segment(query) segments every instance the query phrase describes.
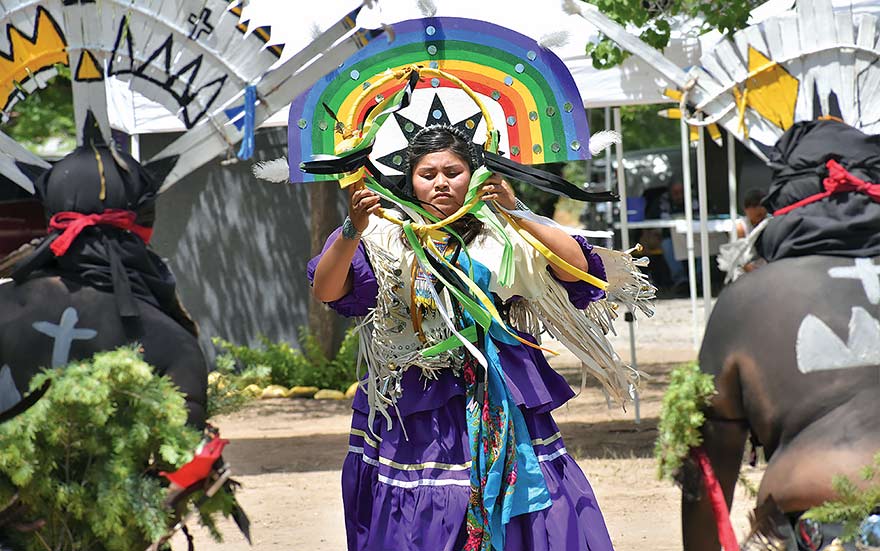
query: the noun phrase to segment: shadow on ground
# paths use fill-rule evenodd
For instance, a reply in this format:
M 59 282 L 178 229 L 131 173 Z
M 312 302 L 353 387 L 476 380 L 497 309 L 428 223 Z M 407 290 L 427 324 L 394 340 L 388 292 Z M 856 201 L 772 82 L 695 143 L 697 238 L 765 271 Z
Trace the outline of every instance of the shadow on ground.
M 348 449 L 348 434 L 318 434 L 305 436 L 274 438 L 233 439 L 224 451 L 224 457 L 231 464 L 235 475 L 253 475 L 284 472 L 306 472 L 340 470 Z M 651 457 L 656 432 L 657 418 L 650 418 L 637 425 L 627 420 L 592 423 L 562 423 L 560 427 L 569 453 L 577 459 Z
M 658 418 L 643 418 L 638 426 L 631 420 L 621 420 L 593 423 L 583 423 L 579 422 L 561 423 L 559 427 L 564 439 L 566 448 L 570 455 L 577 459 L 638 458 L 648 458 L 653 456 L 654 442 L 657 436 Z
M 644 419 L 637 425 L 630 419 L 604 420 L 594 422 L 566 421 L 559 423 L 567 451 L 576 459 L 652 458 L 658 423 L 656 406 L 667 386 L 670 371 L 678 364 L 656 364 L 642 367 L 646 375 L 642 382 Z M 332 471 L 340 469 L 348 451 L 348 434 L 341 433 L 278 437 L 272 435 L 273 427 L 263 427 L 265 437 L 233 438 L 223 454 L 233 466 L 233 472 L 239 475 L 256 475 L 268 473 Z M 350 415 L 350 401 L 281 400 L 259 401 L 240 414 L 239 421 L 260 426 L 260 418 L 271 417 L 277 430 L 296 424 L 308 424 L 309 420 Z M 580 384 L 580 370 L 576 368 L 561 368 L 560 372 L 576 389 Z M 604 400 L 595 395 L 592 402 L 570 403 L 573 408 L 604 405 Z M 598 383 L 590 377 L 587 387 L 597 387 Z M 646 404 L 655 404 L 652 411 Z
M 678 363 L 664 363 L 660 364 L 652 364 L 638 367 L 643 374 L 641 384 L 642 390 L 646 392 L 653 390 L 664 392 L 668 383 L 670 374 L 672 370 L 682 364 Z M 554 367 L 554 369 L 563 376 L 572 388 L 578 389 L 581 384 L 581 368 L 572 366 Z M 587 376 L 585 383 L 585 387 L 590 388 L 599 388 L 602 386 L 597 379 L 591 376 Z

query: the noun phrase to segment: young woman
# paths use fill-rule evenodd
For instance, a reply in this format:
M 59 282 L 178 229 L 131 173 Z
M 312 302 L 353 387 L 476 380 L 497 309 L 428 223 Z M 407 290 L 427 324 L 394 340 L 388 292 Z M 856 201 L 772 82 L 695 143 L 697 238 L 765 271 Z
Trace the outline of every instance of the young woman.
M 351 192 L 348 220 L 330 236 L 322 254 L 308 264 L 315 296 L 346 316 L 364 316 L 361 345 L 371 373 L 355 398 L 349 449 L 342 476 L 348 549 L 359 551 L 495 550 L 602 551 L 613 549 L 595 495 L 581 470 L 567 452 L 550 412 L 574 396 L 567 382 L 548 365 L 540 349 L 534 348 L 536 324 L 524 313 L 530 297 L 556 292 L 578 309 L 604 297 L 603 291 L 548 263 L 509 228 L 504 230 L 513 244 L 517 278 L 511 287 L 503 287 L 497 282 L 504 241 L 471 214 L 449 226 L 467 244 L 467 255 L 448 233 L 432 234 L 433 246 L 479 286 L 506 317 L 508 329 L 493 326 L 488 335 L 477 334 L 473 348 L 453 347 L 433 355 L 425 353 L 474 325 L 470 315 L 438 277 L 426 270 L 399 226 L 378 217 L 379 196 L 362 187 Z M 470 142 L 452 127 L 427 127 L 413 137 L 408 149 L 407 192 L 438 218 L 444 219 L 462 207 L 475 166 Z M 603 262 L 584 239 L 525 218 L 519 224 L 559 257 L 583 271 L 604 279 Z M 519 205 L 509 184 L 494 174 L 482 184 L 483 200 L 509 211 Z M 521 344 L 512 335 L 530 342 Z

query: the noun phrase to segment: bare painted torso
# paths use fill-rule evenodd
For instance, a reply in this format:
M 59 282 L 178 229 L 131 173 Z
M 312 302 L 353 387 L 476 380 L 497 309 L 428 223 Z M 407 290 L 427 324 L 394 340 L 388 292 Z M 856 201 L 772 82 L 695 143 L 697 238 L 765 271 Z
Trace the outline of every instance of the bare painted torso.
M 719 394 L 714 400 L 710 417 L 745 421 L 768 455 L 768 466 L 759 490 L 759 504 L 770 494 L 785 512 L 798 512 L 833 498 L 832 479 L 835 474 L 846 475 L 855 482 L 860 481 L 859 471 L 880 448 L 880 258 L 855 260 L 851 258 L 811 256 L 777 261 L 738 280 L 720 296 L 708 325 L 700 355 L 701 370 L 715 375 Z

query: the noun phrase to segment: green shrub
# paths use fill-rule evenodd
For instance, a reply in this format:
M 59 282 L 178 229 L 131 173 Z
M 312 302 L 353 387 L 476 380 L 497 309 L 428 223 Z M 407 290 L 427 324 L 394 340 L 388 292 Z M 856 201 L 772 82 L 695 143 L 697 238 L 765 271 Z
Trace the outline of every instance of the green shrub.
M 8 504 L 17 492 L 22 509 L 16 521 L 44 521 L 45 525 L 30 534 L 7 530 L 13 548 L 28 550 L 141 550 L 167 532 L 172 514 L 164 505 L 167 483 L 157 472 L 172 471 L 189 461 L 202 436 L 186 424 L 187 412 L 183 396 L 169 379 L 157 376 L 133 348 L 122 348 L 97 354 L 91 359 L 43 372 L 31 380 L 32 391 L 51 379 L 50 389 L 31 409 L 0 426 L 0 504 Z
M 347 331 L 336 357 L 330 360 L 323 354 L 317 340 L 304 328 L 300 328 L 301 350 L 294 349 L 286 342 L 275 343 L 264 336 L 260 337 L 261 347 L 257 348 L 236 345 L 217 337 L 213 339 L 214 344 L 234 359 L 237 364 L 243 368 L 243 374 L 262 365 L 269 369 L 269 383 L 287 387 L 298 386 L 311 386 L 341 390 L 346 390 L 356 378 L 356 365 L 358 349 L 358 333 L 353 329 Z
M 702 440 L 700 429 L 705 420 L 704 411 L 715 392 L 714 382 L 712 376 L 701 372 L 696 363 L 679 366 L 673 370 L 670 377 L 670 383 L 663 398 L 654 455 L 658 463 L 658 477 L 672 479 L 693 447 L 701 446 Z
M 861 522 L 880 506 L 880 451 L 874 456 L 873 464 L 863 468 L 861 474 L 862 479 L 866 482 L 874 482 L 866 489 L 860 488 L 848 478 L 842 475 L 835 475 L 832 480 L 832 484 L 838 499 L 810 509 L 803 516 L 824 523 L 840 523 L 844 526 L 841 536 L 844 541 L 852 541 L 856 536 Z
M 230 353 L 224 353 L 216 358 L 216 370 L 209 375 L 208 380 L 207 395 L 208 401 L 207 414 L 209 419 L 218 415 L 231 413 L 242 408 L 257 397 L 257 395 L 246 392 L 248 385 L 255 384 L 262 388 L 270 383 L 271 369 L 266 365 L 257 365 L 246 368 L 240 373 L 236 371 L 236 360 Z

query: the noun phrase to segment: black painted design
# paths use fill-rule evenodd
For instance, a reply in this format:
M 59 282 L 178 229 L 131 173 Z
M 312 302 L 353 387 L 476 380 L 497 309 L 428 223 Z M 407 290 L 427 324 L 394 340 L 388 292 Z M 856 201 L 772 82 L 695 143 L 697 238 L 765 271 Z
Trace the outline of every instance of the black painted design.
M 266 26 L 255 29 L 251 36 L 255 36 L 260 39 L 263 43 L 268 43 L 270 39 L 270 27 Z M 284 45 L 282 44 L 278 44 L 269 46 L 265 49 L 280 59 Z M 246 33 L 248 29 L 248 22 L 243 22 L 236 25 L 236 29 L 242 34 Z M 230 9 L 229 12 L 240 18 L 242 13 L 242 9 L 241 6 L 237 6 Z
M 203 8 L 200 15 L 193 13 L 190 14 L 187 20 L 193 27 L 193 28 L 189 35 L 190 39 L 198 40 L 203 33 L 210 35 L 214 31 L 214 26 L 209 23 L 208 20 L 212 14 L 211 10 L 207 8 Z
M 124 17 L 120 23 L 107 72 L 108 75 L 130 74 L 144 79 L 160 87 L 173 97 L 181 108 L 184 125 L 190 129 L 209 111 L 229 77 L 225 74 L 199 86 L 196 85 L 204 55 L 197 56 L 177 71 L 172 71 L 172 61 L 174 57 L 174 38 L 172 33 L 149 55 L 143 64 L 135 66 L 133 39 L 127 21 Z M 161 78 L 147 72 L 148 66 L 157 60 L 163 74 Z M 196 112 L 192 112 L 189 107 L 197 96 L 200 100 Z M 187 82 L 182 92 L 175 91 L 174 86 L 181 81 Z
M 394 116 L 408 144 L 412 138 L 416 134 L 426 126 L 439 125 L 452 126 L 462 132 L 472 142 L 477 128 L 482 119 L 482 112 L 478 112 L 454 124 L 451 123 L 446 110 L 439 95 L 435 93 L 433 100 L 424 125 L 420 125 L 395 112 Z M 402 172 L 404 168 L 403 164 L 398 164 L 393 161 L 407 158 L 407 145 L 400 149 L 376 159 L 376 162 L 393 169 Z M 434 117 L 435 111 L 439 111 L 439 117 Z

